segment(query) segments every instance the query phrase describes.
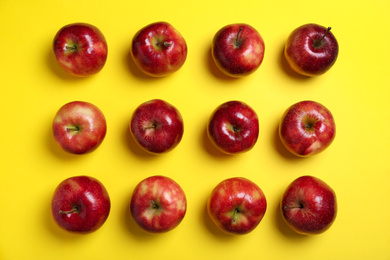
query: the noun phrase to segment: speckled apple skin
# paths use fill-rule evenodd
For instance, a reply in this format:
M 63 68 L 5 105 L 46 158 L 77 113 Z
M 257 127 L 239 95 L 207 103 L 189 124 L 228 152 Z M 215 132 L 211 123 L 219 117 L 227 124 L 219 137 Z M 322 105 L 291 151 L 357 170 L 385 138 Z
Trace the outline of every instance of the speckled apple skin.
M 74 176 L 62 181 L 57 187 L 54 192 L 51 205 L 52 214 L 54 219 L 59 226 L 67 231 L 86 234 L 98 230 L 106 221 L 109 215 L 111 205 L 109 196 L 107 191 L 101 182 L 95 178 L 90 176 Z M 76 212 L 62 213 L 61 212 L 71 211 L 75 207 L 79 208 Z
M 328 184 L 318 178 L 311 176 L 301 176 L 295 180 L 288 186 L 283 195 L 280 205 L 280 209 L 284 220 L 286 221 L 287 225 L 299 234 L 308 235 L 320 234 L 329 229 L 335 220 L 337 213 L 337 204 L 335 192 Z
M 133 218 L 138 225 L 144 230 L 151 233 L 162 233 L 167 232 L 177 227 L 181 222 L 185 216 L 187 208 L 187 202 L 185 194 L 182 188 L 172 179 L 165 176 L 157 175 L 146 178 L 137 185 L 133 192 L 130 204 L 130 211 Z M 158 205 L 158 210 L 153 206 Z

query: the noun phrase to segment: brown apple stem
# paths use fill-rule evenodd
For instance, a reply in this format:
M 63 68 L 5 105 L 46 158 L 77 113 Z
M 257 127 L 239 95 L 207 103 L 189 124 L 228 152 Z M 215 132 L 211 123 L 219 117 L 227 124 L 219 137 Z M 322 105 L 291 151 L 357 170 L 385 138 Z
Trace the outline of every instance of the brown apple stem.
M 164 40 L 163 45 L 168 48 L 169 47 L 173 44 L 170 43 L 165 41 Z
M 154 129 L 158 128 L 157 127 L 157 124 L 153 123 L 155 124 L 150 125 L 152 126 L 147 126 L 143 128 L 143 130 Z
M 72 209 L 67 211 L 59 210 L 59 214 L 66 214 L 76 212 L 80 211 L 78 210 L 80 209 L 76 206 L 75 205 Z

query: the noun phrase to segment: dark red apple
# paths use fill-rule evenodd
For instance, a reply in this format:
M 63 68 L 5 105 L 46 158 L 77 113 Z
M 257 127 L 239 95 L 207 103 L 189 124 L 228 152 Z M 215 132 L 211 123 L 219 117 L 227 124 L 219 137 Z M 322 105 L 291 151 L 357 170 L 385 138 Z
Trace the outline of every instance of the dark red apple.
M 300 234 L 307 235 L 319 234 L 329 229 L 336 217 L 337 213 L 337 208 L 336 195 L 332 188 L 323 181 L 313 176 L 302 176 L 293 181 L 287 188 L 284 193 L 281 202 L 280 207 L 282 215 L 288 226 L 298 233 Z
M 245 178 L 239 177 L 227 179 L 219 183 L 212 191 L 207 204 L 208 213 L 212 220 L 217 226 L 221 230 L 229 234 L 246 234 L 254 230 L 259 225 L 265 214 L 267 206 L 266 198 L 262 190 L 253 182 Z
M 94 178 L 89 176 L 74 176 L 61 182 L 55 190 L 53 195 L 51 207 L 53 218 L 60 227 L 70 232 L 83 233 L 90 233 L 97 230 L 104 224 L 108 217 L 110 212 L 110 199 L 106 189 L 101 182 Z
M 319 103 L 314 101 L 301 101 L 289 107 L 282 116 L 279 127 L 279 135 L 282 142 L 288 151 L 298 156 L 304 157 L 320 153 L 328 147 L 334 140 L 336 131 L 334 119 L 330 111 L 326 107 Z
M 229 24 L 220 29 L 215 35 L 212 42 L 212 56 L 218 68 L 227 75 L 233 77 L 241 77 L 246 76 L 256 71 L 263 61 L 265 48 L 264 42 L 261 36 L 257 30 L 248 24 L 239 23 L 237 24 Z
M 339 49 L 338 43 L 331 31 L 331 27 L 326 28 L 320 25 L 311 23 L 312 24 L 306 24 L 299 27 L 292 31 L 287 40 L 284 53 L 289 66 L 296 72 L 303 75 L 312 77 L 320 75 L 329 70 L 335 63 L 338 55 Z
M 212 114 L 209 120 L 207 131 L 210 140 L 219 150 L 227 154 L 235 154 L 245 152 L 251 150 L 257 141 L 259 133 L 259 123 L 257 115 L 251 107 L 242 101 L 229 101 L 218 106 Z
M 167 152 L 176 147 L 180 142 L 182 138 L 184 130 L 183 121 L 182 117 L 178 110 L 172 105 L 165 101 L 158 99 L 154 99 L 139 105 L 133 114 L 129 125 L 130 131 L 136 142 L 143 150 L 155 154 L 159 154 Z
M 77 154 L 83 154 L 91 152 L 97 148 L 104 140 L 106 133 L 106 121 L 104 116 L 100 109 L 91 103 L 82 101 L 73 101 L 62 106 L 55 115 L 52 126 L 54 137 L 56 141 L 62 149 L 70 153 Z
M 90 76 L 97 73 L 102 70 L 106 62 L 108 52 L 106 39 L 100 30 L 96 26 L 85 23 L 73 23 L 65 26 L 60 29 L 55 36 L 53 42 L 53 50 L 58 64 L 67 72 L 72 75 L 82 77 Z
M 134 190 L 131 200 L 130 207 L 131 214 L 136 223 L 144 230 L 151 233 L 161 233 L 169 231 L 177 227 L 181 222 L 186 214 L 187 202 L 185 194 L 181 187 L 172 179 L 164 176 L 153 176 L 145 179 L 138 184 Z
M 131 55 L 137 67 L 146 74 L 155 77 L 161 77 L 169 75 L 181 68 L 185 62 L 187 57 L 187 45 L 185 40 L 181 34 L 170 24 L 166 22 L 157 22 L 148 25 L 139 30 L 134 36 L 132 42 Z

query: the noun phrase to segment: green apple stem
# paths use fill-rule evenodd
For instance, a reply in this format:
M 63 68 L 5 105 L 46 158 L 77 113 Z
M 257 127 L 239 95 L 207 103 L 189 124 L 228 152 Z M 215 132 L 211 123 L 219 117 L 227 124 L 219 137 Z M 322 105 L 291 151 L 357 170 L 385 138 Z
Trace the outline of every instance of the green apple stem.
M 314 43 L 315 48 L 316 47 L 320 47 L 322 45 L 322 41 L 327 35 L 330 31 L 331 29 L 331 27 L 328 27 L 325 33 L 319 40 Z
M 237 34 L 236 39 L 235 46 L 238 47 L 241 45 L 241 41 L 240 36 L 242 30 L 241 26 Z
M 80 131 L 80 127 L 78 126 L 71 126 L 73 127 L 68 127 L 67 126 L 66 131 L 77 131 L 75 132 Z
M 233 223 L 235 223 L 237 221 L 239 213 L 240 213 L 239 209 L 235 208 L 233 212 Z
M 76 212 L 75 213 L 79 212 L 79 207 L 76 206 L 75 205 L 72 209 L 67 211 L 59 210 L 59 214 L 67 214 L 72 213 Z

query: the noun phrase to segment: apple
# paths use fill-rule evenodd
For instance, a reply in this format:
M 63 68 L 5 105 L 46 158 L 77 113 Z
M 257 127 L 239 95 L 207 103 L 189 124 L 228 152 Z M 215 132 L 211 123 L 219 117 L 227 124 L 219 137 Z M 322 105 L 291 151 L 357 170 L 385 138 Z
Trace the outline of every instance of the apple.
M 230 234 L 246 234 L 254 230 L 262 220 L 265 214 L 267 206 L 266 198 L 262 190 L 252 181 L 242 177 L 233 177 L 225 180 L 219 183 L 212 191 L 207 203 L 207 208 L 209 216 L 219 229 L 224 232 Z
M 323 181 L 313 176 L 301 176 L 292 182 L 287 188 L 284 193 L 280 204 L 280 208 L 283 218 L 289 227 L 299 234 L 308 235 L 320 234 L 330 228 L 336 218 L 337 212 L 337 208 L 336 195 L 332 188 Z
M 235 154 L 250 151 L 257 141 L 259 133 L 259 121 L 256 112 L 247 104 L 241 101 L 228 101 L 218 106 L 210 116 L 207 129 L 208 136 L 212 143 L 222 152 L 228 154 Z
M 83 233 L 90 233 L 97 230 L 104 224 L 108 217 L 110 212 L 110 199 L 106 189 L 101 182 L 93 177 L 87 176 L 76 176 L 63 180 L 55 189 L 51 204 L 52 215 L 56 223 L 62 228 L 70 232 Z
M 320 153 L 328 147 L 334 140 L 336 131 L 334 118 L 329 110 L 323 105 L 317 102 L 308 100 L 299 102 L 289 107 L 283 115 L 279 125 L 279 135 L 283 144 L 291 153 L 301 157 L 305 157 Z
M 144 230 L 150 233 L 162 233 L 167 232 L 177 227 L 181 222 L 186 214 L 187 202 L 185 194 L 181 187 L 176 182 L 170 178 L 165 176 L 156 175 L 147 178 L 141 181 L 135 188 L 131 198 L 130 207 L 131 214 L 136 223 Z
M 292 70 L 302 75 L 312 77 L 320 75 L 329 70 L 335 64 L 338 54 L 339 48 L 337 40 L 331 31 L 331 27 L 326 28 L 317 24 L 310 23 L 301 26 L 292 31 L 290 35 L 288 36 L 284 51 L 285 57 Z
M 225 26 L 218 31 L 213 38 L 211 52 L 212 52 L 212 56 L 218 68 L 225 74 L 231 77 L 235 77 L 236 78 L 246 76 L 256 71 L 262 63 L 264 56 L 265 47 L 263 39 L 257 30 L 248 24 L 238 23 L 236 24 L 230 24 Z
M 187 45 L 185 40 L 181 34 L 170 24 L 166 22 L 157 22 L 148 25 L 139 30 L 134 36 L 132 40 L 131 55 L 136 65 L 141 71 L 150 76 L 157 77 L 161 77 L 169 75 L 181 68 L 185 62 L 187 57 Z
M 180 142 L 182 138 L 184 130 L 183 121 L 181 114 L 174 106 L 163 100 L 159 99 L 154 99 L 143 103 L 137 107 L 132 116 L 129 125 L 130 132 L 137 144 L 144 150 L 153 154 L 159 154 L 167 152 L 176 147 Z
M 73 76 L 85 77 L 93 75 L 102 70 L 106 62 L 108 50 L 107 49 L 107 43 L 105 38 L 101 31 L 96 26 L 85 23 L 73 23 L 65 26 L 60 29 L 55 36 L 53 42 L 53 50 L 56 59 L 61 68 Z
M 61 107 L 56 114 L 53 121 L 52 128 L 55 140 L 63 150 L 70 153 L 77 154 L 83 154 L 91 152 L 97 148 L 101 144 L 105 137 L 106 133 L 106 120 L 100 109 L 91 103 L 82 101 L 74 101 L 66 104 Z

